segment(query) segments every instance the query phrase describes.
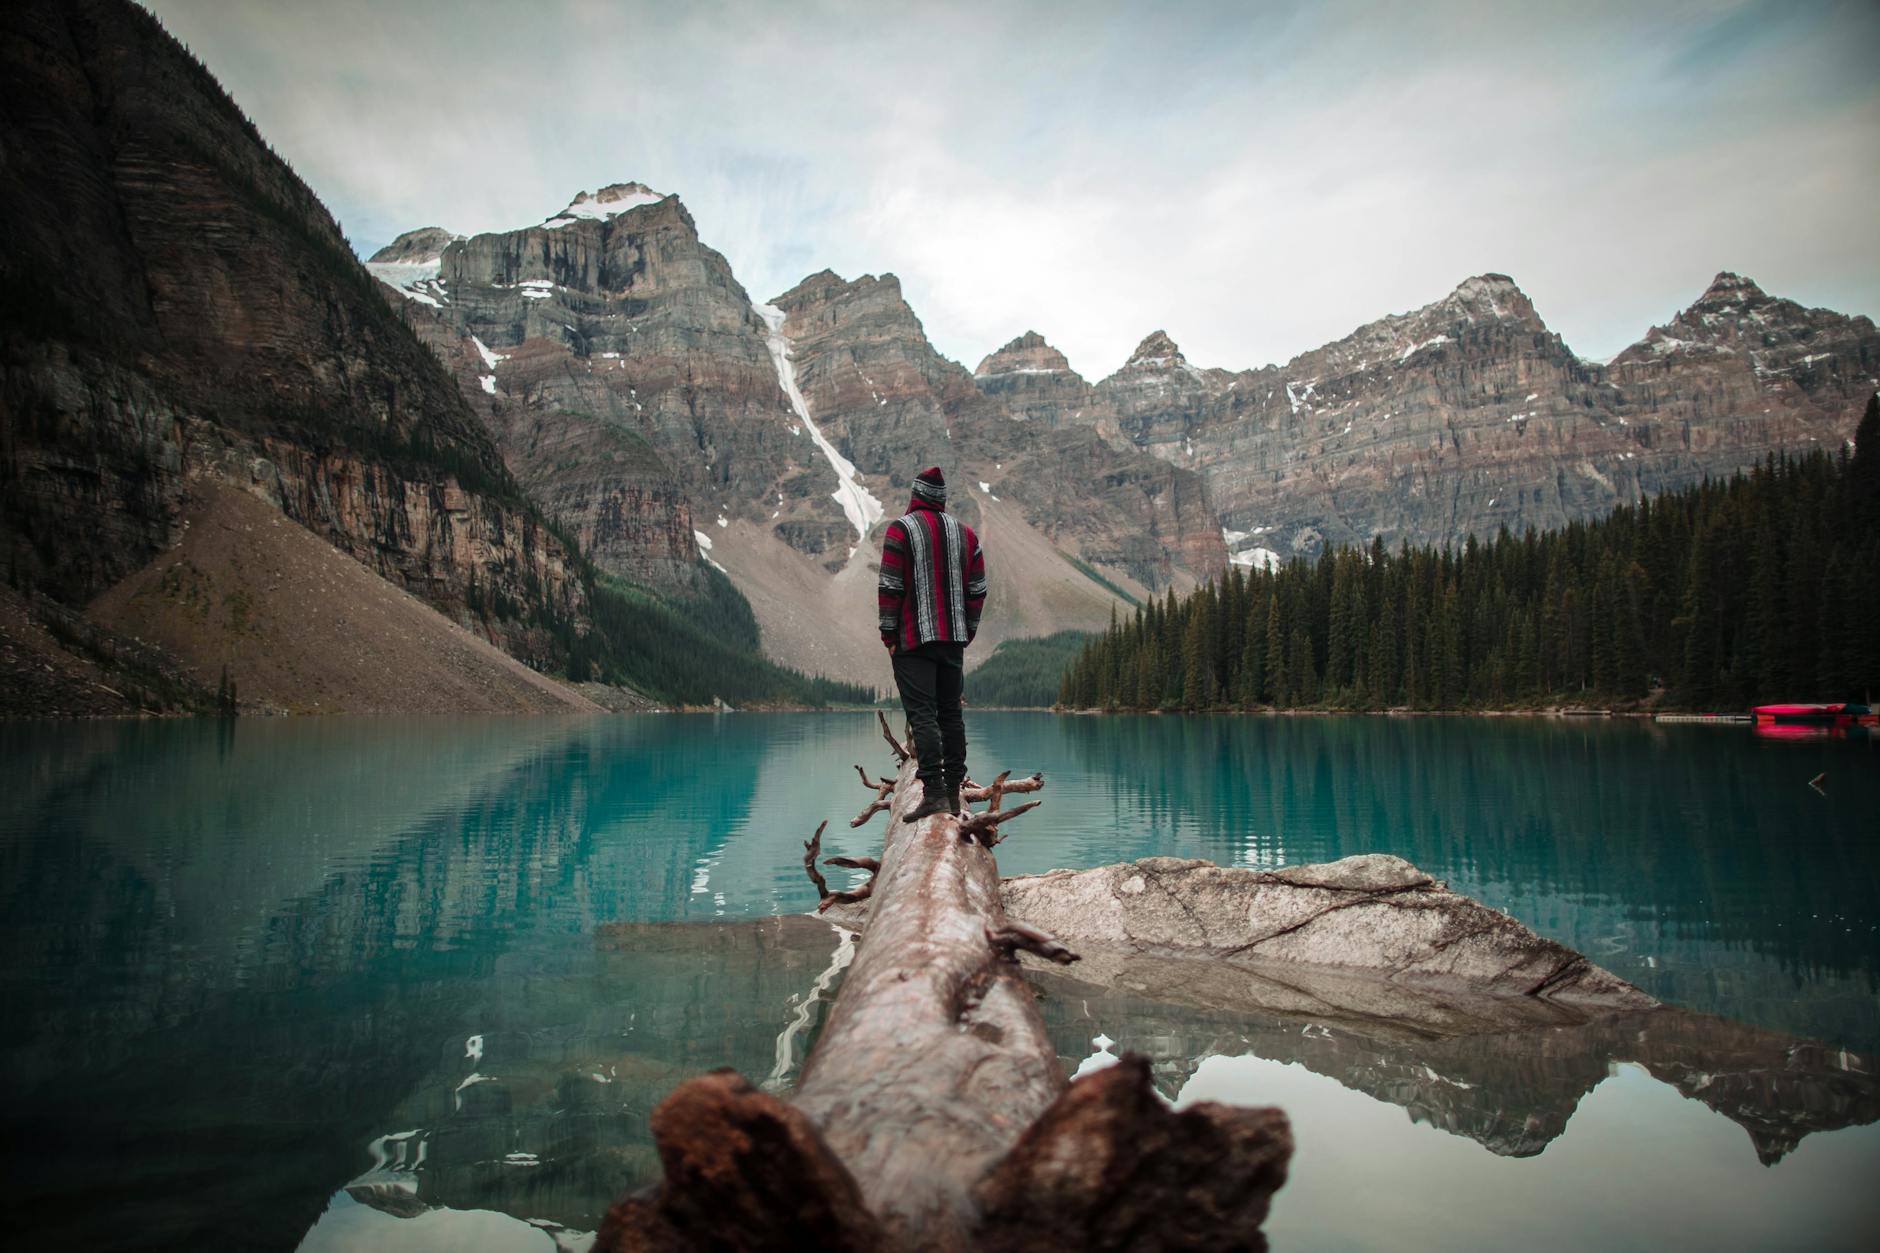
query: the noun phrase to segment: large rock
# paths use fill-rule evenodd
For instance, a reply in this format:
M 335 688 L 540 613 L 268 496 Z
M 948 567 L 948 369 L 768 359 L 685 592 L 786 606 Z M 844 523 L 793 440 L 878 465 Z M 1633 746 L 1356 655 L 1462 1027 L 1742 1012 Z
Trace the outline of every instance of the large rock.
M 1535 997 L 1567 1005 L 1646 1009 L 1654 1000 L 1566 947 L 1538 936 L 1508 916 L 1448 889 L 1399 857 L 1367 853 L 1331 863 L 1268 871 L 1223 868 L 1207 861 L 1157 857 L 1094 869 L 1009 878 L 1002 883 L 1007 913 L 1076 947 L 1200 954 L 1254 971 L 1278 965 L 1372 974 L 1394 982 L 1469 990 L 1478 995 Z

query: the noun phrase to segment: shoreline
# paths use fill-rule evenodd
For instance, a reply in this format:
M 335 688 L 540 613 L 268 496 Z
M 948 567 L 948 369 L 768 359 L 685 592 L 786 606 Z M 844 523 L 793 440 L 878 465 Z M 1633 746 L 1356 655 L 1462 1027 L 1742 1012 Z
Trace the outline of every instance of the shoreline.
M 229 714 L 188 711 L 139 711 L 80 713 L 0 713 L 0 724 L 33 722 L 159 721 L 208 718 L 244 720 L 363 718 L 579 717 L 661 715 L 897 713 L 898 705 L 835 705 L 818 707 L 805 705 L 663 705 L 648 703 L 631 707 L 602 708 L 594 711 L 522 710 L 417 710 L 321 711 L 258 708 Z M 966 712 L 1045 713 L 1068 717 L 1429 717 L 1540 718 L 1597 721 L 1623 720 L 1650 721 L 1660 714 L 1673 714 L 1699 725 L 1705 717 L 1717 718 L 1719 725 L 1742 725 L 1724 720 L 1742 711 L 1707 711 L 1676 709 L 1606 709 L 1572 706 L 1540 706 L 1497 709 L 1418 709 L 1410 707 L 1345 709 L 1317 707 L 1193 710 L 1071 709 L 1052 706 L 984 705 L 966 702 Z

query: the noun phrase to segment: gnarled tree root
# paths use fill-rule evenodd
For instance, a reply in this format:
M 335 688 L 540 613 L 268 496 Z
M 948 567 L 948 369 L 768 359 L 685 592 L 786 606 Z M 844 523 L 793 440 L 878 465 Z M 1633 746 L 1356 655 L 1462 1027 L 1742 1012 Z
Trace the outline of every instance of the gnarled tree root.
M 827 825 L 826 819 L 816 830 L 811 840 L 805 842 L 804 868 L 820 896 L 817 913 L 826 912 L 832 905 L 854 903 L 869 899 L 872 894 L 880 864 L 878 860 L 871 858 L 840 856 L 823 859 L 823 864 L 869 870 L 872 877 L 856 888 L 845 890 L 831 890 L 817 866 L 822 837 Z
M 988 850 L 1006 838 L 999 828 L 1002 823 L 1018 817 L 1040 805 L 1042 801 L 1031 801 L 1009 810 L 1001 811 L 991 809 L 975 814 L 963 815 L 959 824 L 958 835 L 961 841 L 977 841 Z
M 1008 771 L 1000 775 L 993 785 L 981 786 L 974 784 L 970 779 L 966 781 L 962 794 L 963 800 L 971 802 L 986 801 L 992 799 L 995 786 L 1003 794 L 1029 793 L 1040 790 L 1044 784 L 1044 777 L 1041 772 L 1013 781 L 1007 781 Z M 996 810 L 999 804 L 995 803 L 989 807 Z
M 986 1253 L 1007 1253 L 1052 1248 L 1150 1253 L 1166 1250 L 1263 1250 L 1268 1246 L 1260 1230 L 1274 1193 L 1285 1181 L 1293 1143 L 1288 1120 L 1280 1109 L 1199 1103 L 1177 1112 L 1164 1106 L 1151 1089 L 1149 1060 L 1131 1053 L 1114 1065 L 1076 1079 L 1022 1135 L 1011 1151 L 974 1188 L 982 1214 L 973 1247 Z
M 730 1070 L 717 1070 L 680 1085 L 655 1108 L 650 1122 L 665 1175 L 658 1189 L 620 1201 L 609 1211 L 597 1235 L 596 1249 L 677 1253 L 698 1250 L 835 1250 L 844 1253 L 868 1253 L 881 1247 L 881 1233 L 850 1172 L 828 1147 L 814 1125 L 800 1110 L 754 1087 Z

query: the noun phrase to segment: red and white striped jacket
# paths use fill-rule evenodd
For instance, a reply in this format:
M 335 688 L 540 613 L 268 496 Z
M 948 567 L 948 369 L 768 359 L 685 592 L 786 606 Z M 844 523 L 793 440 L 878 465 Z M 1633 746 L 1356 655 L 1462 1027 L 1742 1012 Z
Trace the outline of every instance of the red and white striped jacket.
M 917 494 L 905 515 L 888 524 L 885 531 L 878 583 L 879 628 L 884 644 L 908 648 L 935 641 L 969 644 L 976 634 L 987 593 L 984 553 L 973 530 Z

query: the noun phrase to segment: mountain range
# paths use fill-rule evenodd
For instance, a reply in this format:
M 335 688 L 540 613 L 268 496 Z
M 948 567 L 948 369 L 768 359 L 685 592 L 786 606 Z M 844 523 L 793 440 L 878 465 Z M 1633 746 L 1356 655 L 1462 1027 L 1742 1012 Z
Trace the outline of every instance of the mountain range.
M 796 665 L 851 673 L 874 657 L 864 600 L 877 524 L 902 504 L 912 472 L 932 461 L 949 469 L 957 510 L 988 530 L 999 602 L 995 638 L 1101 625 L 1115 601 L 1185 588 L 1234 562 L 1266 565 L 1344 542 L 1443 543 L 1600 515 L 1619 503 L 1741 469 L 1775 450 L 1838 445 L 1850 435 L 1880 370 L 1880 337 L 1871 321 L 1771 297 L 1743 276 L 1723 272 L 1690 307 L 1605 364 L 1577 357 L 1507 275 L 1475 275 L 1429 306 L 1378 320 L 1284 364 L 1241 370 L 1195 367 L 1163 331 L 1151 332 L 1115 374 L 1091 384 L 1035 330 L 1020 335 L 968 371 L 935 351 L 894 276 L 815 274 L 767 302 L 752 300 L 677 197 L 623 182 L 580 196 L 538 225 L 466 238 L 434 226 L 407 233 L 368 261 L 489 425 L 519 478 L 606 566 L 637 577 L 674 577 L 694 550 L 727 571 L 755 606 L 767 647 Z
M 1604 365 L 1576 357 L 1507 276 L 1479 275 L 1419 311 L 1382 318 L 1282 366 L 1197 368 L 1158 330 L 1109 378 L 1088 382 L 1037 332 L 1019 335 L 970 370 L 936 352 L 895 276 L 816 274 L 767 299 L 747 291 L 678 198 L 629 181 L 582 193 L 534 225 L 464 237 L 437 225 L 408 232 L 360 265 L 333 217 L 207 72 L 146 11 L 122 0 L 21 0 L 0 16 L 0 216 L 0 534 L 7 560 L 0 661 L 28 711 L 153 707 L 231 684 L 264 708 L 569 708 L 588 701 L 546 674 L 584 673 L 633 641 L 610 638 L 596 597 L 650 597 L 685 621 L 689 606 L 747 599 L 765 654 L 802 669 L 878 686 L 888 679 L 870 608 L 880 524 L 901 512 L 915 471 L 944 465 L 955 510 L 987 536 L 994 600 L 978 656 L 1003 639 L 1102 626 L 1116 606 L 1351 540 L 1451 542 L 1504 527 L 1552 527 L 1648 493 L 1727 473 L 1777 450 L 1836 445 L 1850 435 L 1880 367 L 1880 337 L 1870 319 L 1797 306 L 1726 272 L 1684 312 Z M 369 664 L 397 641 L 398 666 Z M 749 647 L 742 627 L 715 646 Z

